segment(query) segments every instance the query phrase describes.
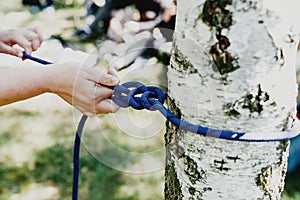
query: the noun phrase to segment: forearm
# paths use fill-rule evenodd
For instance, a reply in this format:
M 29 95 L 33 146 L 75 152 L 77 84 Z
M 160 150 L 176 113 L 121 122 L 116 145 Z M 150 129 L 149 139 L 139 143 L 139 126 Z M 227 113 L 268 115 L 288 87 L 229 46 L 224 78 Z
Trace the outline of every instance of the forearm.
M 0 68 L 0 106 L 15 102 L 33 97 L 49 91 L 48 82 L 50 74 L 50 68 L 43 67 L 37 66 L 38 67 L 12 68 Z
M 118 84 L 119 80 L 115 72 L 111 70 L 106 71 L 105 68 L 97 67 L 85 68 L 80 65 L 80 63 L 65 63 L 63 64 L 55 64 L 45 67 L 38 66 L 34 67 L 19 68 L 0 68 L 0 106 L 26 99 L 48 92 L 56 94 L 72 105 L 85 115 L 90 116 L 117 111 L 119 107 L 109 99 L 113 94 L 113 90 L 99 85 L 114 86 Z

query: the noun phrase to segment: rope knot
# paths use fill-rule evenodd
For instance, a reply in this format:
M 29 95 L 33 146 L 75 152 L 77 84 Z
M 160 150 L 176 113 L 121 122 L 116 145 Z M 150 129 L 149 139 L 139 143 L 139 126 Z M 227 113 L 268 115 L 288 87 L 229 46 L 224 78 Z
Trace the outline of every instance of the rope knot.
M 143 84 L 139 82 L 127 82 L 123 84 L 115 86 L 114 89 L 114 93 L 112 99 L 119 106 L 124 108 L 131 107 L 138 110 L 146 109 L 152 111 L 160 109 L 163 105 L 166 95 L 161 89 L 155 86 L 146 86 Z

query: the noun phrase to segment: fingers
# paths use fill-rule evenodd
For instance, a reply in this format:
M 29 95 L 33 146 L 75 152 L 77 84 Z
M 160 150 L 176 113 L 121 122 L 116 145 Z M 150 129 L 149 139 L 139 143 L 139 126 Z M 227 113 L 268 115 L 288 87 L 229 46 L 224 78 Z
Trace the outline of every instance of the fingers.
M 89 111 L 83 113 L 86 115 L 90 117 L 91 115 L 100 114 L 111 113 L 116 112 L 119 108 L 118 104 L 117 106 L 111 99 L 108 99 L 113 95 L 114 91 L 105 87 L 101 86 L 97 86 L 93 95 L 92 93 L 92 98 L 87 98 L 90 99 L 88 103 L 84 105 L 89 105 L 93 107 L 87 108 Z
M 105 99 L 96 104 L 95 107 L 93 109 L 84 111 L 81 111 L 83 115 L 85 115 L 89 117 L 92 117 L 98 114 L 104 114 L 113 113 L 117 112 L 120 108 L 119 106 L 114 103 L 111 99 Z
M 109 98 L 113 95 L 114 91 L 113 90 L 106 87 L 105 86 L 112 86 L 118 85 L 120 81 L 118 77 L 117 73 L 114 69 L 110 69 L 106 72 L 104 74 L 103 68 L 102 70 L 98 68 L 98 69 L 100 73 L 100 77 L 95 78 L 97 85 L 95 92 L 96 99 L 100 100 L 99 102 L 95 104 L 96 115 L 97 114 L 113 113 L 117 111 L 121 108 L 110 99 Z M 102 85 L 106 85 L 104 86 L 100 86 Z
M 59 96 L 67 102 L 72 105 L 76 108 L 83 114 L 89 117 L 92 117 L 98 114 L 103 114 L 116 112 L 119 108 L 119 106 L 114 103 L 111 99 L 109 99 L 113 94 L 114 91 L 108 88 L 101 86 L 94 86 L 94 89 L 87 89 L 86 87 L 81 89 L 79 88 L 75 89 L 72 94 L 59 94 Z M 81 90 L 84 89 L 84 91 Z
M 40 46 L 43 41 L 43 37 L 40 29 L 36 28 L 32 28 L 27 30 L 26 30 L 24 35 L 30 42 L 31 40 L 31 46 L 33 51 L 37 50 Z
M 118 75 L 116 70 L 112 68 L 111 67 L 108 71 L 108 75 L 109 74 L 116 77 L 117 79 L 118 77 Z
M 13 47 L 8 45 L 4 43 L 0 43 L 0 52 L 2 52 L 12 55 L 16 56 L 21 58 L 23 55 L 22 51 L 20 49 L 14 48 Z
M 98 114 L 101 114 L 114 113 L 120 109 L 120 107 L 114 103 L 111 99 L 104 99 L 98 102 L 96 101 L 93 102 L 83 101 L 78 102 L 78 100 L 71 96 L 64 94 L 59 96 L 61 97 L 61 98 L 75 107 L 84 115 L 89 116 L 87 117 L 92 117 Z
M 28 40 L 28 38 L 26 38 L 23 34 L 17 33 L 11 36 L 11 40 L 12 44 L 17 44 L 24 49 L 24 50 L 27 54 L 31 54 L 33 50 L 32 44 L 31 41 Z
M 95 81 L 98 83 L 102 85 L 110 86 L 114 86 L 119 84 L 119 79 L 116 77 L 112 75 L 108 74 L 102 74 L 104 75 L 100 76 L 99 80 Z
M 95 109 L 96 107 L 97 114 L 100 113 L 104 113 L 102 114 L 109 113 L 113 113 L 117 112 L 120 108 L 119 106 L 114 103 L 111 99 L 105 99 L 101 101 L 96 105 Z
M 104 114 L 113 113 L 117 112 L 120 108 L 119 106 L 115 104 L 112 100 L 108 99 L 106 99 L 101 101 L 97 104 L 95 106 L 93 109 L 79 109 L 83 115 L 85 115 L 89 117 L 93 117 L 98 114 Z
M 17 45 L 23 49 L 27 54 L 31 54 L 33 50 L 34 51 L 38 49 L 43 41 L 43 37 L 39 28 L 32 28 L 30 29 L 26 29 L 12 30 L 4 31 L 0 32 L 0 40 L 1 48 L 0 50 L 1 52 L 13 55 L 20 57 L 22 57 L 22 50 L 20 49 L 15 48 L 14 45 Z M 15 50 L 11 49 L 13 48 L 17 50 Z
M 108 70 L 108 72 L 107 72 L 101 68 L 91 68 L 91 71 L 89 73 L 90 77 L 88 79 L 92 81 L 101 85 L 112 86 L 118 85 L 119 83 L 120 82 L 118 77 L 117 76 L 116 72 L 112 70 Z
M 40 29 L 36 27 L 28 29 L 30 30 L 35 33 L 36 33 L 38 38 L 40 42 L 41 43 L 42 43 L 44 39 L 42 33 L 41 29 Z
M 110 99 L 104 99 L 99 102 L 94 104 L 90 103 L 91 104 L 84 105 L 81 107 L 76 108 L 83 114 L 89 117 L 92 117 L 98 114 L 116 113 L 114 112 L 116 112 L 121 108 Z
M 40 30 L 37 28 L 33 28 L 24 30 L 23 31 L 21 38 L 22 38 L 22 36 L 27 40 L 27 44 L 23 44 L 25 45 L 23 46 L 19 44 L 20 46 L 24 48 L 26 53 L 31 53 L 33 51 L 37 50 L 40 46 L 43 41 L 43 37 Z
M 109 98 L 113 95 L 114 91 L 113 90 L 103 86 L 97 86 L 95 90 L 95 96 L 97 100 L 101 100 L 104 99 Z

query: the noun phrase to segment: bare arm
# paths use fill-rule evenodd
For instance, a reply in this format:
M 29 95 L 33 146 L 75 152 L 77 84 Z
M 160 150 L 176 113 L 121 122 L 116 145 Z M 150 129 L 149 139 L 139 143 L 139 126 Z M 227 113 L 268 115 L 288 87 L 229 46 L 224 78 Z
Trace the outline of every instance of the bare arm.
M 96 114 L 114 112 L 118 110 L 118 106 L 112 102 L 109 98 L 113 93 L 113 90 L 100 86 L 96 86 L 96 83 L 112 86 L 118 84 L 119 81 L 114 71 L 107 71 L 100 67 L 88 68 L 83 68 L 77 63 L 66 63 L 59 65 L 55 64 L 45 67 L 35 66 L 37 67 L 17 68 L 0 68 L 0 106 L 26 99 L 48 92 L 56 94 L 72 105 L 84 114 L 88 116 L 92 116 Z
M 88 68 L 83 68 L 77 63 L 66 63 L 64 64 L 54 64 L 46 67 L 34 66 L 36 67 L 16 68 L 0 68 L 0 106 L 26 99 L 45 93 L 50 92 L 58 95 L 67 102 L 72 105 L 84 114 L 88 116 L 92 116 L 96 114 L 114 112 L 119 108 L 110 98 L 114 91 L 100 85 L 114 86 L 120 82 L 115 72 L 111 70 L 106 70 L 100 67 Z M 15 56 L 22 57 L 22 50 L 29 54 L 40 46 L 43 40 L 42 34 L 38 28 L 33 28 L 29 29 L 6 30 L 0 31 L 0 53 L 10 54 Z M 18 48 L 15 47 L 16 44 Z
M 0 106 L 4 105 L 29 98 L 43 93 L 47 91 L 46 89 L 44 80 L 46 79 L 48 69 L 39 67 L 33 67 L 29 68 L 0 68 Z M 38 76 L 33 76 L 34 74 L 38 74 Z

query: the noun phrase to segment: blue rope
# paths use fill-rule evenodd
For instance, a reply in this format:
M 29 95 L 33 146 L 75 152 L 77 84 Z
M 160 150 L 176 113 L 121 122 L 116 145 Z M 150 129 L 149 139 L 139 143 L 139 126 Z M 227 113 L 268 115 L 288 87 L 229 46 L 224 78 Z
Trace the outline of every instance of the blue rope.
M 34 57 L 24 52 L 23 53 L 23 58 L 32 60 L 33 61 L 37 62 L 41 64 L 48 65 L 48 64 L 52 64 L 52 63 L 36 57 Z
M 87 118 L 87 116 L 83 115 L 81 118 L 79 123 L 77 129 L 75 136 L 74 146 L 73 153 L 73 177 L 72 196 L 72 200 L 78 200 L 78 185 L 79 179 L 80 163 L 80 159 L 79 161 L 80 155 L 80 148 L 81 138 L 85 122 L 86 122 Z M 23 52 L 23 58 L 32 60 L 34 61 L 45 65 L 52 64 L 52 63 L 30 55 Z
M 167 95 L 159 88 L 154 86 L 146 86 L 139 82 L 128 82 L 121 85 L 114 86 L 114 93 L 112 99 L 115 103 L 124 108 L 131 107 L 138 110 L 145 109 L 152 111 L 158 110 L 167 120 L 177 127 L 183 130 L 199 134 L 205 136 L 213 137 L 222 139 L 238 141 L 253 142 L 265 142 L 278 141 L 290 139 L 299 135 L 300 123 L 296 121 L 292 129 L 285 131 L 272 132 L 264 134 L 260 132 L 238 132 L 223 130 L 214 129 L 192 124 L 178 118 L 163 105 Z M 131 90 L 128 88 L 134 88 Z
M 87 119 L 87 116 L 83 115 L 80 120 L 79 125 L 78 125 L 75 137 L 74 147 L 73 156 L 73 183 L 72 196 L 72 200 L 77 200 L 78 198 L 78 185 L 79 179 L 80 163 L 79 159 L 80 155 L 80 149 L 81 137 L 83 130 L 84 125 Z
M 251 142 L 267 142 L 287 140 L 295 137 L 299 135 L 300 125 L 299 121 L 295 121 L 293 128 L 286 131 L 271 132 L 264 134 L 260 132 L 238 132 L 223 130 L 213 129 L 192 124 L 178 118 L 163 105 L 167 95 L 159 88 L 155 86 L 146 86 L 139 82 L 126 82 L 126 83 L 109 88 L 115 90 L 112 99 L 117 105 L 124 108 L 131 107 L 138 110 L 146 109 L 147 110 L 154 111 L 158 110 L 169 121 L 178 128 L 205 136 L 206 136 L 229 140 Z M 76 133 L 73 158 L 73 186 L 72 199 L 77 200 L 78 196 L 79 161 L 80 145 L 80 140 L 84 125 L 87 119 L 87 117 L 83 115 L 79 123 Z M 41 59 L 33 57 L 25 53 L 24 52 L 23 57 L 43 64 L 50 64 L 52 63 Z

